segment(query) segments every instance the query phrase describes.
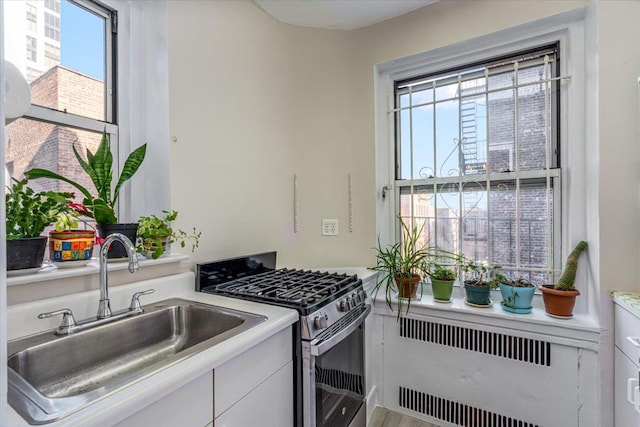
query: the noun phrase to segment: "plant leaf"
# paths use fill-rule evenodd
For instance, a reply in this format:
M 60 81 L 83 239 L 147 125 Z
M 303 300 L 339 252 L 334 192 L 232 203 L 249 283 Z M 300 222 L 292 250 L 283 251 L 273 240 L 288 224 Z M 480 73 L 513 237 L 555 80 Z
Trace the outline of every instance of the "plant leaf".
M 71 180 L 60 175 L 45 169 L 34 168 L 24 173 L 25 177 L 29 180 L 39 178 L 46 178 L 57 179 L 66 182 L 70 184 L 80 191 L 86 198 L 94 198 L 91 194 L 86 188 L 79 184 Z
M 132 177 L 136 172 L 142 163 L 145 157 L 147 144 L 145 143 L 129 154 L 128 158 L 126 160 L 122 170 L 118 181 L 114 190 L 113 197 L 113 205 L 116 201 L 122 184 Z

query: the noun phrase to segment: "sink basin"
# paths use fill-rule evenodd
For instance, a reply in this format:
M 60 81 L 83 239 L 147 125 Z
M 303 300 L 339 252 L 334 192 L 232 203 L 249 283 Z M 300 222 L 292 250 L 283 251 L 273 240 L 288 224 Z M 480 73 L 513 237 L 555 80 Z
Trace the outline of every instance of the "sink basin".
M 80 409 L 93 401 L 102 398 L 246 330 L 265 320 L 267 317 L 182 299 L 174 298 L 147 305 L 143 314 L 123 319 L 67 336 L 57 336 L 51 331 L 8 342 L 8 362 L 9 402 L 13 408 L 32 424 L 42 424 L 54 421 Z

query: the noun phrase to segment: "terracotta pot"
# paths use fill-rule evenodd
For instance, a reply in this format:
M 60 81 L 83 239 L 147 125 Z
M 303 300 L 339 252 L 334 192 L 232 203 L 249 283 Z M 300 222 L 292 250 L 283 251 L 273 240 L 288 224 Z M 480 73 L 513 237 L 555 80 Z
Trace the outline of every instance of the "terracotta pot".
M 398 298 L 406 298 L 413 299 L 417 298 L 417 288 L 421 278 L 417 275 L 409 278 L 403 277 L 394 277 L 398 288 Z
M 575 299 L 581 293 L 577 290 L 565 291 L 553 289 L 554 285 L 541 285 L 539 288 L 543 295 L 543 300 L 546 312 L 551 315 L 561 317 L 571 317 L 575 303 Z

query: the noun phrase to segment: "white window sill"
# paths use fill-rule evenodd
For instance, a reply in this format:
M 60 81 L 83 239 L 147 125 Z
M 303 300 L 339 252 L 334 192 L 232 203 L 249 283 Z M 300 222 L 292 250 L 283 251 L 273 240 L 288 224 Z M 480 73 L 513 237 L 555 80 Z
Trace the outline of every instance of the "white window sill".
M 12 286 L 30 283 L 40 282 L 88 275 L 99 274 L 99 266 L 98 259 L 94 257 L 87 265 L 75 268 L 58 268 L 51 263 L 44 263 L 42 269 L 35 273 L 11 277 L 9 272 L 7 276 L 7 286 Z M 155 260 L 139 257 L 139 265 L 141 269 L 147 267 L 180 262 L 189 259 L 188 255 L 173 253 Z M 128 263 L 126 259 L 122 261 L 108 263 L 108 271 L 124 270 L 128 268 Z
M 421 298 L 411 301 L 409 313 L 406 314 L 406 301 L 403 301 L 402 316 L 415 318 L 428 317 L 427 321 L 440 322 L 463 327 L 470 327 L 489 331 L 495 328 L 519 331 L 522 336 L 527 334 L 544 335 L 548 341 L 580 347 L 598 351 L 600 340 L 600 327 L 596 318 L 588 315 L 575 313 L 571 319 L 558 319 L 547 315 L 544 309 L 541 295 L 535 295 L 533 305 L 532 312 L 528 314 L 516 314 L 507 312 L 502 309 L 500 303 L 501 297 L 499 291 L 492 291 L 491 297 L 494 303 L 487 308 L 480 308 L 467 305 L 459 292 L 465 292 L 456 286 L 451 302 L 447 303 L 436 302 L 425 286 L 425 291 Z M 393 311 L 389 309 L 386 302 L 383 289 L 381 289 L 374 302 L 375 312 L 380 315 L 397 317 L 396 297 L 392 299 Z

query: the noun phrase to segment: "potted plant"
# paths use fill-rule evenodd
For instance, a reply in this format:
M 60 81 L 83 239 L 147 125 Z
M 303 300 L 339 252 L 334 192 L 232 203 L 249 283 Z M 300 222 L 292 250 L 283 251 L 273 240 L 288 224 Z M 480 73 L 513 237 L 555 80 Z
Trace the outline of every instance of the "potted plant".
M 572 317 L 576 297 L 581 293 L 575 287 L 575 280 L 576 276 L 578 259 L 582 252 L 587 248 L 587 241 L 580 241 L 569 255 L 565 264 L 564 270 L 556 284 L 552 285 L 544 285 L 540 286 L 546 313 L 555 317 L 568 318 Z
M 150 257 L 156 259 L 168 252 L 169 245 L 176 242 L 180 242 L 181 247 L 185 247 L 188 240 L 191 244 L 191 249 L 192 253 L 198 247 L 201 234 L 194 226 L 192 233 L 188 233 L 180 229 L 173 229 L 170 223 L 177 218 L 178 212 L 174 210 L 170 212 L 162 210 L 164 216 L 161 218 L 155 215 L 143 216 L 138 219 L 138 230 L 137 251 L 146 257 Z
M 101 141 L 95 153 L 87 149 L 85 161 L 77 150 L 74 141 L 73 146 L 74 154 L 78 162 L 91 179 L 96 189 L 95 196 L 86 188 L 78 183 L 49 170 L 36 168 L 25 172 L 25 176 L 29 179 L 47 178 L 56 179 L 69 183 L 80 191 L 84 197 L 83 204 L 87 209 L 86 216 L 95 219 L 99 233 L 102 238 L 115 232 L 121 233 L 128 237 L 132 242 L 136 242 L 137 223 L 120 224 L 115 213 L 115 208 L 122 185 L 134 175 L 144 160 L 146 152 L 146 144 L 142 145 L 128 155 L 113 191 L 111 186 L 113 178 L 113 156 L 110 149 L 106 128 L 103 132 Z M 126 252 L 123 246 L 118 242 L 114 242 L 109 251 L 109 258 L 126 258 Z
M 398 319 L 400 317 L 404 300 L 407 300 L 407 314 L 409 310 L 411 299 L 417 298 L 417 289 L 425 273 L 424 266 L 430 255 L 426 248 L 420 244 L 420 239 L 424 226 L 414 226 L 410 227 L 398 216 L 401 225 L 402 235 L 401 241 L 383 248 L 378 240 L 376 251 L 376 265 L 373 269 L 379 272 L 374 291 L 376 296 L 381 287 L 384 287 L 386 303 L 393 310 L 392 304 L 393 296 L 397 293 Z
M 526 314 L 531 312 L 532 306 L 532 301 L 535 290 L 535 287 L 528 281 L 522 277 L 518 277 L 514 279 L 507 279 L 503 277 L 499 284 L 502 297 L 501 306 L 503 310 L 513 313 L 520 314 Z
M 41 236 L 47 226 L 53 223 L 55 217 L 59 212 L 72 210 L 67 204 L 73 199 L 71 193 L 48 191 L 36 192 L 31 188 L 26 186 L 27 180 L 17 180 L 12 178 L 12 184 L 5 196 L 6 208 L 6 225 L 7 271 L 39 269 L 42 265 L 47 240 L 47 236 Z
M 456 266 L 445 266 L 435 261 L 431 261 L 427 263 L 427 276 L 429 276 L 432 285 L 433 297 L 435 302 L 450 302 L 453 290 L 453 285 L 457 277 Z
M 55 229 L 49 232 L 49 251 L 50 259 L 58 268 L 75 267 L 87 264 L 91 259 L 95 242 L 95 231 L 92 229 L 78 229 L 79 222 L 78 218 L 80 214 L 84 214 L 87 210 L 84 205 L 76 203 L 67 203 L 72 210 L 62 210 L 57 213 L 54 218 L 55 222 L 54 225 Z
M 498 285 L 499 279 L 505 277 L 495 271 L 502 266 L 494 263 L 489 264 L 471 259 L 463 261 L 462 267 L 465 274 L 464 284 L 466 297 L 464 302 L 469 305 L 483 307 L 489 307 L 492 303 L 490 296 L 492 289 L 498 289 Z

